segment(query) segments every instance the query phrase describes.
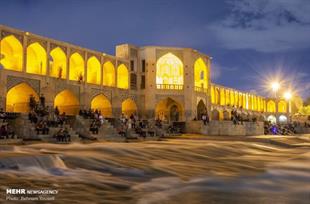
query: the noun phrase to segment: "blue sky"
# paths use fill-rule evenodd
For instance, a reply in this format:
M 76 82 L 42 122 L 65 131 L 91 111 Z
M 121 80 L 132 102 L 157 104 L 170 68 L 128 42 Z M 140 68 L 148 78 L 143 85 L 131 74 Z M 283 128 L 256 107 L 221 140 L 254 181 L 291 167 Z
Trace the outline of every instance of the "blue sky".
M 138 46 L 153 45 L 191 47 L 209 55 L 213 57 L 211 72 L 213 82 L 247 91 L 255 91 L 263 95 L 267 95 L 271 92 L 264 87 L 268 81 L 278 78 L 283 82 L 283 90 L 290 88 L 304 97 L 310 96 L 310 0 L 193 0 L 189 1 L 175 0 L 6 0 L 2 0 L 0 10 L 0 23 L 9 26 L 107 53 L 114 54 L 115 45 L 123 43 L 130 43 Z

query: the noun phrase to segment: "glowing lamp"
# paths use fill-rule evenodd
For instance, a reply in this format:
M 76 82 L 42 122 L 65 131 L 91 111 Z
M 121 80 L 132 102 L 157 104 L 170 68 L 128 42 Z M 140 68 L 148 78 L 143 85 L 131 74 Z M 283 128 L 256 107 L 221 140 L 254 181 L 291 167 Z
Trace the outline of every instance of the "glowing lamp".
M 280 86 L 281 85 L 277 82 L 273 82 L 271 85 L 272 90 L 276 92 L 278 89 L 279 91 Z
M 286 100 L 290 100 L 292 97 L 292 96 L 291 92 L 288 91 L 284 93 L 284 97 Z

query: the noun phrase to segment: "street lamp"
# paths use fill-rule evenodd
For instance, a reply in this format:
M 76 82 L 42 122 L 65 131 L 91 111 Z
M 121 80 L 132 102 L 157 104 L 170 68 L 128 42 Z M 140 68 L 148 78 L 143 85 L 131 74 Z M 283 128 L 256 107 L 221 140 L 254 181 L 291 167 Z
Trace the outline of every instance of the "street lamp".
M 280 86 L 279 82 L 273 82 L 271 85 L 271 87 L 275 94 L 275 97 L 277 97 L 277 91 L 279 90 Z
M 284 93 L 284 97 L 286 100 L 290 100 L 292 97 L 292 96 L 291 92 L 288 91 Z

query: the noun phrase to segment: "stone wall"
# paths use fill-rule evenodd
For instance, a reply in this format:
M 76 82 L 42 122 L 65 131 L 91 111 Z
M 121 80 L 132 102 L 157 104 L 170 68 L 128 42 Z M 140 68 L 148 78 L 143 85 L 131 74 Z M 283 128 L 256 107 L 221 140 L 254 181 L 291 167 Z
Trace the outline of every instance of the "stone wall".
M 263 135 L 264 133 L 264 127 L 262 122 L 255 123 L 253 122 L 244 122 L 243 125 L 235 125 L 230 121 L 210 121 L 209 125 L 204 125 L 202 121 L 187 121 L 186 124 L 186 132 L 189 133 L 201 134 L 205 135 L 220 136 L 242 136 L 259 135 Z

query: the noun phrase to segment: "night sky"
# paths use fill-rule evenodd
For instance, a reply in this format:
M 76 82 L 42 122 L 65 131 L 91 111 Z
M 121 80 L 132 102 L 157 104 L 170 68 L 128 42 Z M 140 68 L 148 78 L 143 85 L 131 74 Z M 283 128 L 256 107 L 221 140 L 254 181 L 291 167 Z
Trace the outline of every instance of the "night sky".
M 191 47 L 213 57 L 211 70 L 213 82 L 247 91 L 254 91 L 266 96 L 271 92 L 265 88 L 267 81 L 278 79 L 282 81 L 283 91 L 288 87 L 304 97 L 310 96 L 310 0 L 190 0 L 61 0 L 1 0 L 0 13 L 0 24 L 12 27 L 55 39 L 72 43 L 84 47 L 108 53 L 114 55 L 115 44 L 128 43 L 139 46 L 152 45 L 186 47 Z

